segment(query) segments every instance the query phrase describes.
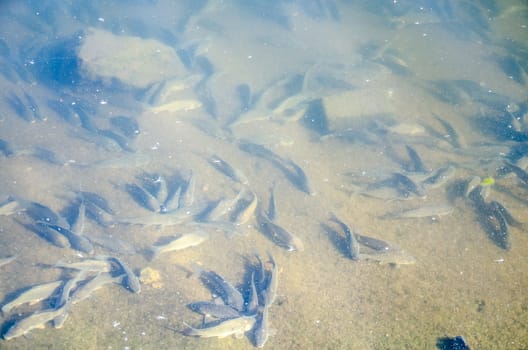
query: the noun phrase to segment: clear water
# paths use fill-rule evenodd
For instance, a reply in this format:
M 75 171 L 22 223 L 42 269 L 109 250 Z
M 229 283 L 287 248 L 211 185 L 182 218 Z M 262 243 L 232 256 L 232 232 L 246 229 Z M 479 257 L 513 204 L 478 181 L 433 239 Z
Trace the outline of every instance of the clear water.
M 280 269 L 278 299 L 269 312 L 274 333 L 264 347 L 274 349 L 440 349 L 439 338 L 462 335 L 473 349 L 523 349 L 528 347 L 528 269 L 526 228 L 509 228 L 511 248 L 503 251 L 485 234 L 468 199 L 449 195 L 454 186 L 475 176 L 496 178 L 489 197 L 505 205 L 516 219 L 528 223 L 526 189 L 519 178 L 496 176 L 505 156 L 514 161 L 526 153 L 528 54 L 528 7 L 525 1 L 309 1 L 202 1 L 58 2 L 50 1 L 5 1 L 0 4 L 0 138 L 16 150 L 13 155 L 0 155 L 0 194 L 4 200 L 11 196 L 41 203 L 60 213 L 70 202 L 73 190 L 92 191 L 106 198 L 118 217 L 139 217 L 149 214 L 124 188 L 146 173 L 194 175 L 196 179 L 196 202 L 203 205 L 223 197 L 234 197 L 241 186 L 211 167 L 206 158 L 216 154 L 244 173 L 263 206 L 267 206 L 270 185 L 274 184 L 279 224 L 297 235 L 304 242 L 304 252 L 289 252 L 273 243 L 257 229 L 254 218 L 240 228 L 246 234 L 230 237 L 210 229 L 210 241 L 149 261 L 146 249 L 161 238 L 188 231 L 181 225 L 163 227 L 115 225 L 106 229 L 89 220 L 85 231 L 131 243 L 138 253 L 123 255 L 96 246 L 96 254 L 117 254 L 137 272 L 148 266 L 161 272 L 162 288 L 145 285 L 138 295 L 116 285 L 100 289 L 87 300 L 73 306 L 63 329 L 32 330 L 27 336 L 0 342 L 0 348 L 129 349 L 253 349 L 250 332 L 244 338 L 204 339 L 183 336 L 184 322 L 199 327 L 201 318 L 186 307 L 191 302 L 211 299 L 211 292 L 193 274 L 193 263 L 215 271 L 242 288 L 253 252 L 272 252 Z M 26 228 L 27 216 L 21 212 L 0 218 L 0 257 L 18 255 L 15 261 L 0 268 L 0 300 L 9 301 L 21 288 L 71 276 L 65 272 L 45 267 L 61 260 L 77 260 L 79 251 L 55 247 Z M 451 164 L 457 172 L 449 184 L 428 192 L 426 197 L 402 201 L 374 199 L 354 192 L 358 180 L 372 182 L 404 169 L 406 144 L 414 147 L 430 170 Z M 348 259 L 343 252 L 342 241 L 324 230 L 332 211 L 362 234 L 393 242 L 416 258 L 416 264 L 396 267 Z M 250 140 L 296 162 L 305 172 L 316 194 L 311 196 L 298 190 L 273 163 L 239 150 L 237 140 Z M 455 207 L 453 214 L 437 219 L 384 220 L 379 217 L 396 210 L 448 203 Z M 110 118 L 123 115 L 136 118 L 141 133 L 120 146 L 110 137 L 95 137 L 87 122 L 122 135 Z M 19 318 L 47 306 L 41 303 L 3 316 L 3 333 Z M 200 108 L 176 106 L 154 113 L 154 108 L 182 100 L 202 103 Z M 148 88 L 164 82 L 174 88 L 149 100 Z M 453 126 L 460 141 L 455 145 L 437 117 Z M 34 155 L 36 147 L 53 152 L 55 158 Z M 87 120 L 66 111 L 86 112 Z

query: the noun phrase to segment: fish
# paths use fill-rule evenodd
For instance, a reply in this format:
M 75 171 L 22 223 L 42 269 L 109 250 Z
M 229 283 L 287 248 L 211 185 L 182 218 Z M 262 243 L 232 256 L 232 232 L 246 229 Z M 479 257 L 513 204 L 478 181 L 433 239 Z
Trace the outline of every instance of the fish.
M 49 225 L 42 223 L 37 222 L 33 225 L 26 224 L 24 225 L 27 229 L 36 233 L 39 237 L 60 248 L 69 248 L 70 244 L 67 238 L 63 235 L 49 227 Z
M 82 235 L 84 232 L 85 225 L 86 221 L 86 206 L 83 200 L 81 200 L 78 206 L 77 210 L 77 214 L 74 220 L 70 225 L 70 230 L 77 233 Z
M 202 314 L 202 315 L 220 319 L 233 318 L 239 317 L 241 313 L 228 305 L 223 304 L 219 304 L 212 302 L 196 302 L 188 305 L 191 310 L 198 313 Z
M 0 258 L 0 267 L 1 267 L 10 263 L 16 259 L 17 257 L 17 255 L 13 255 L 5 258 Z
M 170 226 L 179 225 L 187 221 L 192 218 L 196 214 L 190 211 L 179 210 L 171 213 L 163 214 L 156 213 L 149 215 L 126 218 L 114 218 L 113 222 L 117 223 L 131 225 L 154 226 Z
M 416 208 L 411 209 L 401 210 L 383 215 L 381 218 L 386 219 L 412 219 L 428 217 L 439 217 L 452 214 L 454 210 L 454 207 L 449 205 L 434 205 L 432 206 L 424 206 Z
M 482 185 L 478 185 L 469 193 L 469 197 L 474 207 L 478 221 L 490 239 L 499 247 L 505 250 L 509 250 L 510 248 L 508 224 L 500 207 L 495 204 L 488 203 L 486 202 L 482 193 L 484 189 L 489 189 L 489 187 L 483 187 Z
M 511 163 L 507 161 L 504 161 L 505 164 L 507 168 L 513 172 L 525 185 L 528 185 L 528 172 L 514 164 Z
M 269 307 L 264 306 L 257 316 L 256 324 L 254 328 L 253 336 L 253 340 L 255 347 L 259 348 L 263 348 L 269 337 L 270 333 L 270 325 L 268 313 L 269 313 Z
M 420 182 L 424 189 L 433 189 L 442 186 L 454 176 L 456 171 L 455 167 L 450 166 L 440 168 L 428 175 L 425 179 Z
M 304 245 L 300 238 L 291 233 L 282 227 L 272 222 L 266 215 L 262 210 L 258 210 L 257 221 L 259 226 L 264 233 L 270 237 L 270 239 L 280 246 L 284 247 L 289 251 L 297 251 L 301 252 L 304 251 Z
M 215 272 L 202 270 L 200 272 L 200 277 L 205 284 L 215 292 L 218 293 L 227 305 L 228 305 L 241 312 L 244 308 L 244 299 L 241 293 L 232 284 L 227 281 L 221 276 Z
M 166 244 L 160 245 L 153 245 L 151 248 L 152 255 L 152 259 L 154 259 L 160 255 L 160 254 L 179 250 L 198 245 L 202 243 L 209 238 L 209 234 L 203 231 L 197 231 L 193 232 L 187 233 L 181 235 L 175 239 L 171 241 Z
M 259 305 L 259 299 L 258 292 L 256 287 L 255 274 L 254 270 L 251 274 L 250 285 L 250 295 L 248 300 L 246 304 L 246 313 L 249 314 L 254 314 L 257 312 Z
M 437 115 L 433 113 L 433 117 L 442 125 L 447 133 L 447 134 L 444 135 L 444 139 L 448 140 L 452 145 L 453 147 L 458 148 L 465 146 L 465 142 L 464 142 L 451 124 Z
M 80 271 L 88 271 L 105 272 L 109 272 L 113 270 L 113 267 L 110 261 L 106 260 L 96 259 L 86 259 L 76 262 L 70 263 L 59 261 L 52 266 L 56 268 L 68 269 L 72 269 Z
M 125 277 L 123 281 L 127 289 L 128 289 L 134 293 L 140 293 L 141 289 L 141 285 L 139 279 L 130 268 L 127 264 L 125 264 L 121 259 L 111 256 L 113 257 L 108 257 L 106 258 L 118 264 L 121 268 L 125 275 Z
M 242 188 L 235 197 L 230 199 L 228 198 L 224 198 L 219 200 L 210 207 L 211 208 L 208 212 L 204 213 L 203 218 L 206 221 L 211 221 L 213 222 L 218 220 L 236 207 L 236 203 L 242 198 L 245 193 L 245 188 Z
M 421 158 L 415 149 L 408 145 L 405 145 L 406 149 L 407 152 L 411 161 L 412 166 L 409 167 L 408 171 L 421 172 L 427 172 L 427 169 L 424 164 Z
M 289 159 L 283 158 L 270 150 L 263 146 L 249 141 L 242 140 L 237 144 L 241 150 L 252 155 L 268 160 L 277 167 L 296 188 L 305 193 L 311 195 L 315 195 L 316 193 L 312 188 L 305 173 L 302 168 L 293 161 Z
M 18 294 L 17 297 L 2 306 L 1 310 L 3 314 L 9 313 L 12 309 L 24 304 L 33 305 L 43 300 L 45 300 L 51 297 L 64 282 L 60 280 L 47 283 L 36 285 L 29 288 Z
M 376 251 L 386 251 L 392 248 L 392 245 L 383 240 L 359 234 L 356 234 L 356 237 L 359 243 L 367 247 Z
M 275 221 L 277 214 L 277 207 L 274 192 L 275 183 L 274 181 L 270 188 L 270 192 L 268 208 L 267 213 L 266 213 L 268 217 L 271 221 Z
M 72 231 L 64 227 L 57 225 L 41 221 L 37 224 L 43 224 L 65 236 L 68 240 L 72 248 L 85 253 L 92 254 L 94 250 L 93 246 L 87 238 Z
M 218 156 L 214 154 L 208 158 L 208 162 L 216 169 L 233 180 L 234 181 L 244 185 L 248 185 L 249 181 L 245 175 L 239 170 L 234 168 L 228 163 L 224 160 Z
M 188 180 L 184 190 L 181 193 L 178 204 L 179 204 L 179 208 L 187 208 L 192 206 L 194 202 L 195 189 L 196 185 L 196 177 L 194 173 L 191 173 Z
M 205 338 L 211 337 L 224 338 L 233 335 L 237 338 L 241 338 L 244 334 L 246 332 L 253 328 L 255 321 L 255 315 L 251 316 L 242 316 L 212 323 L 203 328 L 193 328 L 187 325 L 183 333 L 188 336 L 193 336 Z
M 123 135 L 129 138 L 135 138 L 140 134 L 140 130 L 139 125 L 136 119 L 132 117 L 124 116 L 116 116 L 110 118 L 110 124 L 114 127 L 118 129 Z
M 0 152 L 4 154 L 5 157 L 10 157 L 15 155 L 15 151 L 12 147 L 7 141 L 0 139 Z
M 381 252 L 371 253 L 361 253 L 359 256 L 359 260 L 374 261 L 378 262 L 381 265 L 390 265 L 394 266 L 405 265 L 411 265 L 416 263 L 416 259 L 402 250 L 394 248 L 389 249 Z
M 139 204 L 145 208 L 153 212 L 158 213 L 162 210 L 162 206 L 156 197 L 151 193 L 141 186 L 134 184 L 126 184 L 125 187 L 127 193 Z
M 360 253 L 360 246 L 358 241 L 356 237 L 356 233 L 352 231 L 348 225 L 341 220 L 334 214 L 330 212 L 330 220 L 338 224 L 345 235 L 346 247 L 346 251 L 350 259 L 354 260 L 358 260 Z
M 153 107 L 150 107 L 149 110 L 155 114 L 163 112 L 185 112 L 196 109 L 200 108 L 203 106 L 201 102 L 197 100 L 191 99 L 180 99 L 182 100 L 177 100 Z
M 122 284 L 124 280 L 126 275 L 122 274 L 115 277 L 108 273 L 102 272 L 96 275 L 96 276 L 85 283 L 81 286 L 76 289 L 71 297 L 71 303 L 76 304 L 90 297 L 92 293 L 106 285 L 111 283 L 118 284 Z
M 69 303 L 66 304 L 58 308 L 49 309 L 41 311 L 38 311 L 31 315 L 18 321 L 12 326 L 3 335 L 4 340 L 9 340 L 26 334 L 30 331 L 34 329 L 44 328 L 46 324 L 67 311 L 69 307 Z
M 241 225 L 247 222 L 254 214 L 258 204 L 258 198 L 255 192 L 250 191 L 252 199 L 244 205 L 241 206 L 237 211 L 233 213 L 232 220 L 236 225 Z
M 264 300 L 264 306 L 269 307 L 273 304 L 275 300 L 277 295 L 278 285 L 278 278 L 279 270 L 277 265 L 273 256 L 270 252 L 267 252 L 269 258 L 272 265 L 272 268 L 268 284 L 266 288 L 263 292 Z

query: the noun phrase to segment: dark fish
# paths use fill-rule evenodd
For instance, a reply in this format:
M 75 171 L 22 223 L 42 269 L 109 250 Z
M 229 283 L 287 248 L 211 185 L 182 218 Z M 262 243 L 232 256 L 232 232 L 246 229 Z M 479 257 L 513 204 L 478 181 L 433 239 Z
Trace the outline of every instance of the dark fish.
M 387 251 L 393 248 L 392 247 L 389 243 L 388 243 L 382 240 L 366 236 L 360 234 L 356 234 L 357 241 L 361 244 L 376 251 Z
M 67 238 L 61 234 L 56 231 L 52 229 L 46 224 L 38 223 L 31 225 L 22 225 L 27 229 L 36 233 L 39 237 L 60 248 L 69 248 L 70 244 Z
M 158 213 L 162 210 L 161 206 L 157 198 L 151 193 L 142 187 L 136 184 L 132 183 L 133 184 L 126 184 L 125 188 L 127 192 L 138 204 L 147 209 L 153 212 Z
M 266 214 L 271 221 L 275 221 L 277 214 L 277 209 L 274 192 L 275 183 L 274 182 L 270 188 L 270 193 L 268 209 Z
M 45 118 L 41 115 L 40 110 L 36 101 L 32 96 L 25 92 L 24 91 L 24 95 L 27 102 L 27 106 L 32 113 L 33 115 L 33 120 L 40 120 L 38 121 L 46 120 L 46 118 Z
M 0 140 L 0 152 L 4 154 L 5 157 L 10 157 L 14 155 L 15 154 L 14 150 L 8 142 L 1 139 Z
M 498 246 L 503 249 L 508 250 L 510 249 L 509 232 L 506 219 L 504 217 L 500 209 L 495 205 L 485 202 L 481 192 L 483 188 L 480 184 L 474 190 L 470 192 L 469 197 L 473 204 L 476 212 L 478 221 L 490 239 Z
M 350 229 L 348 225 L 341 220 L 334 214 L 330 212 L 330 220 L 338 224 L 345 235 L 346 247 L 346 251 L 350 259 L 355 260 L 359 259 L 360 250 L 360 246 L 355 233 Z
M 30 202 L 26 204 L 28 205 L 24 205 L 26 209 L 25 212 L 33 221 L 37 222 L 41 221 L 47 224 L 52 225 L 57 225 L 67 227 L 68 225 L 67 221 L 63 218 L 57 214 L 50 208 L 42 204 L 34 202 Z
M 89 240 L 85 237 L 70 230 L 64 227 L 46 222 L 41 221 L 37 223 L 46 225 L 52 229 L 55 230 L 67 238 L 72 248 L 85 253 L 92 254 L 94 250 L 93 246 Z
M 446 132 L 446 133 L 443 138 L 447 140 L 451 143 L 453 147 L 457 148 L 461 148 L 462 147 L 461 142 L 461 140 L 458 134 L 452 125 L 448 122 L 437 115 L 433 113 L 433 117 L 442 125 Z
M 504 162 L 507 168 L 511 171 L 526 185 L 528 185 L 528 172 L 527 172 L 521 168 L 516 165 L 506 161 Z
M 120 259 L 116 257 L 108 257 L 107 259 L 111 260 L 117 263 L 117 265 L 121 268 L 125 275 L 123 282 L 128 289 L 134 293 L 140 293 L 141 289 L 141 287 L 140 282 L 138 278 L 134 273 L 131 268 Z
M 118 129 L 125 137 L 130 138 L 135 138 L 140 134 L 140 130 L 139 125 L 136 119 L 132 117 L 122 116 L 117 116 L 110 118 L 110 124 L 114 127 Z
M 401 173 L 393 173 L 391 179 L 394 186 L 402 193 L 407 196 L 411 193 L 413 193 L 420 197 L 424 197 L 425 195 L 424 188 L 423 190 L 422 186 L 411 179 L 407 176 Z
M 244 311 L 244 300 L 242 294 L 232 284 L 227 281 L 221 276 L 215 272 L 211 271 L 201 270 L 200 273 L 200 277 L 205 284 L 222 298 L 226 304 L 230 306 L 239 311 Z
M 421 181 L 421 185 L 426 189 L 432 188 L 431 189 L 439 187 L 443 185 L 448 181 L 455 175 L 456 169 L 452 166 L 448 166 L 446 167 L 440 168 L 433 172 L 425 179 Z
M 304 246 L 302 242 L 299 238 L 288 231 L 282 227 L 272 222 L 261 209 L 257 208 L 257 221 L 259 226 L 264 234 L 265 234 L 273 241 L 278 245 L 285 248 L 290 251 L 304 251 Z
M 408 171 L 419 172 L 426 172 L 428 171 L 425 166 L 421 158 L 418 154 L 416 150 L 408 145 L 405 145 L 408 154 L 411 161 L 411 165 L 408 170 Z
M 240 149 L 243 151 L 253 155 L 267 160 L 274 164 L 288 179 L 292 184 L 300 190 L 310 195 L 314 195 L 315 193 L 309 183 L 306 175 L 302 168 L 290 159 L 285 159 L 281 157 L 265 147 L 264 146 L 243 140 L 238 143 Z
M 113 210 L 110 207 L 107 200 L 103 197 L 97 194 L 92 192 L 82 191 L 77 191 L 78 196 L 86 203 L 91 203 L 102 210 L 109 214 L 115 214 Z
M 8 103 L 12 110 L 14 110 L 17 115 L 18 116 L 24 120 L 28 122 L 36 122 L 28 112 L 26 107 L 23 101 L 15 94 L 11 92 L 9 96 L 5 97 Z
M 492 210 L 498 212 L 506 221 L 508 225 L 520 228 L 524 225 L 519 221 L 515 219 L 507 209 L 500 203 L 496 201 L 492 201 L 488 204 L 492 207 Z

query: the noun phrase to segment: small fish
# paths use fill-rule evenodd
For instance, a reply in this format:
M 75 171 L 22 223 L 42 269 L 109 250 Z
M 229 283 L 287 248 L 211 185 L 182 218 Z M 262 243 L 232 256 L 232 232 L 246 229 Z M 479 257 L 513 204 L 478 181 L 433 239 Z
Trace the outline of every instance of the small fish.
M 68 269 L 72 269 L 80 271 L 110 272 L 114 269 L 110 261 L 106 260 L 96 259 L 85 259 L 78 262 L 69 263 L 60 261 L 54 264 L 53 267 L 57 268 Z
M 381 217 L 387 219 L 412 219 L 430 217 L 439 217 L 449 215 L 454 212 L 454 207 L 449 205 L 436 205 L 432 206 L 424 206 L 416 208 L 404 210 L 386 214 Z
M 87 238 L 72 231 L 64 227 L 46 222 L 41 221 L 37 224 L 43 224 L 65 236 L 68 240 L 72 248 L 85 253 L 92 254 L 94 250 L 93 246 Z
M 299 238 L 280 226 L 274 223 L 267 217 L 265 213 L 260 210 L 260 212 L 257 216 L 257 220 L 260 228 L 262 229 L 264 233 L 270 237 L 274 242 L 290 251 L 298 251 L 302 252 L 304 249 L 304 245 Z
M 17 257 L 17 255 L 15 255 L 5 258 L 0 258 L 0 267 L 1 267 L 10 263 L 16 259 Z
M 209 234 L 205 232 L 201 231 L 194 232 L 183 234 L 171 241 L 166 244 L 160 245 L 154 245 L 151 247 L 152 255 L 152 259 L 154 259 L 160 255 L 160 254 L 179 250 L 198 245 L 202 243 L 209 238 Z
M 204 283 L 215 292 L 219 294 L 226 304 L 230 306 L 239 311 L 242 311 L 244 308 L 244 300 L 242 294 L 232 284 L 227 281 L 221 276 L 215 272 L 202 270 L 200 272 L 200 277 Z
M 186 325 L 187 327 L 183 332 L 185 335 L 206 338 L 211 337 L 224 338 L 233 335 L 237 338 L 241 338 L 244 334 L 246 332 L 253 328 L 255 321 L 255 315 L 251 316 L 242 316 L 212 323 L 203 328 L 197 329 Z
M 392 248 L 392 245 L 383 240 L 366 236 L 360 234 L 356 234 L 356 237 L 359 243 L 367 247 L 376 251 L 386 251 Z
M 141 287 L 140 282 L 138 278 L 130 268 L 130 267 L 117 257 L 110 257 L 106 258 L 108 259 L 115 262 L 120 266 L 123 271 L 125 275 L 124 281 L 123 281 L 128 289 L 134 293 L 140 293 L 141 289 Z
M 210 206 L 212 208 L 208 212 L 204 214 L 204 221 L 218 221 L 221 217 L 225 215 L 230 211 L 234 210 L 238 201 L 242 198 L 245 193 L 245 189 L 243 187 L 238 193 L 235 197 L 230 199 L 228 198 L 224 198 L 219 200 L 214 204 Z
M 421 185 L 426 189 L 433 189 L 442 186 L 454 176 L 456 171 L 453 166 L 449 166 L 440 168 L 435 171 L 426 178 L 421 181 Z
M 405 196 L 409 196 L 410 193 L 413 193 L 420 197 L 425 197 L 425 192 L 421 185 L 412 180 L 411 178 L 401 173 L 394 172 L 392 175 L 391 179 L 394 186 Z
M 428 171 L 423 162 L 421 158 L 415 149 L 408 145 L 405 145 L 406 149 L 407 152 L 411 161 L 412 166 L 409 167 L 408 171 L 421 172 L 426 172 Z
M 108 273 L 101 272 L 96 275 L 96 276 L 85 283 L 81 286 L 74 290 L 71 300 L 72 304 L 76 304 L 90 297 L 92 293 L 106 285 L 111 283 L 116 284 L 122 284 L 124 279 L 126 275 L 124 274 L 114 277 Z
M 193 217 L 194 213 L 189 211 L 179 210 L 172 213 L 162 214 L 154 213 L 154 214 L 136 217 L 126 218 L 114 218 L 114 222 L 128 225 L 157 226 L 163 227 L 164 226 L 170 226 L 179 225 L 187 221 Z
M 190 309 L 205 316 L 209 316 L 215 318 L 222 319 L 231 318 L 235 318 L 240 316 L 240 312 L 228 305 L 223 304 L 219 304 L 212 302 L 196 302 L 188 305 Z
M 185 188 L 181 193 L 180 197 L 179 198 L 179 208 L 187 208 L 192 206 L 194 202 L 195 194 L 196 181 L 196 177 L 194 173 L 191 173 L 187 182 Z
M 346 247 L 346 251 L 350 259 L 354 260 L 358 260 L 360 253 L 360 246 L 356 236 L 356 233 L 352 231 L 348 225 L 338 218 L 335 214 L 331 213 L 331 220 L 338 224 L 345 235 Z
M 162 206 L 156 197 L 151 193 L 141 186 L 134 184 L 126 184 L 125 186 L 126 190 L 131 197 L 139 204 L 145 208 L 153 212 L 158 213 L 161 211 Z
M 528 172 L 521 168 L 516 165 L 506 161 L 504 162 L 508 169 L 509 169 L 526 185 L 528 185 Z
M 0 216 L 9 216 L 14 214 L 24 209 L 22 205 L 16 200 L 14 198 L 10 198 L 5 202 L 1 204 L 0 205 Z
M 246 176 L 239 170 L 234 168 L 228 163 L 217 155 L 213 155 L 208 158 L 208 162 L 216 169 L 236 182 L 240 183 L 246 186 L 249 182 Z
M 253 338 L 255 347 L 259 348 L 263 348 L 269 337 L 270 333 L 270 325 L 268 313 L 269 313 L 269 306 L 264 306 L 259 314 L 258 314 L 253 334 Z
M 232 221 L 237 225 L 241 225 L 247 222 L 254 214 L 258 204 L 258 198 L 255 192 L 250 191 L 252 199 L 236 211 L 233 215 Z
M 433 116 L 444 128 L 447 133 L 443 137 L 448 140 L 455 148 L 460 148 L 464 146 L 465 146 L 465 142 L 464 142 L 451 124 L 445 120 L 441 118 L 435 114 L 433 114 Z
M 4 314 L 9 313 L 12 309 L 24 304 L 28 304 L 32 305 L 37 303 L 43 300 L 50 298 L 55 292 L 63 283 L 62 281 L 53 281 L 55 282 L 46 283 L 34 286 L 27 289 L 22 292 L 14 299 L 7 303 L 3 305 L 1 309 Z
M 254 314 L 258 311 L 259 301 L 258 292 L 256 287 L 255 274 L 254 270 L 251 274 L 250 285 L 250 295 L 248 300 L 246 304 L 246 313 L 249 314 Z
M 399 249 L 391 248 L 391 249 L 380 252 L 370 254 L 362 253 L 358 256 L 360 260 L 375 261 L 382 265 L 391 265 L 395 266 L 404 265 L 410 265 L 416 263 L 416 259 L 412 256 Z
M 277 265 L 273 256 L 270 252 L 267 252 L 269 258 L 272 265 L 272 268 L 268 284 L 266 288 L 263 292 L 264 298 L 264 307 L 270 307 L 276 299 L 278 287 L 278 280 L 279 270 Z
M 45 310 L 36 312 L 33 314 L 16 322 L 13 326 L 10 327 L 6 333 L 4 333 L 3 337 L 6 341 L 26 334 L 30 331 L 34 329 L 44 328 L 47 323 L 66 312 L 69 307 L 69 303 L 58 308 L 50 309 Z
M 197 109 L 202 107 L 202 103 L 200 101 L 191 99 L 181 99 L 154 107 L 148 109 L 155 114 L 163 112 L 188 112 L 186 111 Z
M 274 193 L 275 183 L 274 181 L 270 188 L 270 193 L 268 209 L 266 214 L 271 221 L 275 221 L 277 214 L 277 207 Z

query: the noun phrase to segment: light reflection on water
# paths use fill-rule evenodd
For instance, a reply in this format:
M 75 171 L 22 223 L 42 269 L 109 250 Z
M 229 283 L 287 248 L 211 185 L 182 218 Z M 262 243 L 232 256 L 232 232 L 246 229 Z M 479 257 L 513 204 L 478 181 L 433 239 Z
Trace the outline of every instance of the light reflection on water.
M 182 225 L 166 226 L 103 225 L 89 218 L 85 230 L 107 239 L 106 247 L 95 246 L 95 254 L 116 254 L 137 273 L 147 266 L 161 272 L 161 284 L 144 284 L 138 295 L 116 285 L 96 291 L 91 298 L 73 306 L 63 329 L 32 330 L 29 336 L 6 341 L 1 346 L 75 348 L 253 348 L 254 338 L 197 339 L 180 335 L 185 323 L 198 327 L 202 319 L 186 306 L 192 302 L 211 299 L 211 293 L 197 277 L 196 264 L 219 273 L 242 290 L 247 290 L 254 253 L 272 252 L 279 267 L 279 294 L 269 313 L 274 334 L 265 346 L 271 348 L 419 349 L 441 347 L 440 338 L 462 335 L 473 348 L 526 347 L 526 261 L 523 252 L 528 245 L 524 227 L 509 226 L 510 250 L 501 249 L 486 233 L 471 201 L 461 195 L 465 182 L 475 176 L 495 178 L 488 201 L 501 202 L 520 222 L 524 220 L 526 187 L 520 176 L 498 176 L 505 159 L 520 166 L 526 154 L 528 7 L 521 1 L 419 1 L 375 2 L 293 1 L 282 3 L 134 1 L 125 6 L 103 2 L 59 4 L 49 3 L 3 3 L 0 43 L 2 97 L 0 101 L 1 201 L 11 196 L 43 204 L 66 216 L 75 191 L 91 191 L 107 199 L 117 218 L 145 217 L 153 214 L 130 192 L 130 185 L 160 174 L 181 185 L 195 176 L 195 203 L 184 210 L 200 210 L 223 198 L 234 198 L 243 186 L 211 166 L 207 159 L 216 154 L 244 174 L 263 209 L 267 209 L 272 186 L 277 206 L 276 222 L 303 240 L 304 252 L 290 252 L 275 244 L 258 230 L 254 216 L 231 237 L 209 226 L 210 239 L 200 245 L 149 260 L 150 245 L 190 230 Z M 1 257 L 17 255 L 16 260 L 1 268 L 0 296 L 7 302 L 25 287 L 72 276 L 47 266 L 62 260 L 76 260 L 80 252 L 54 246 L 27 229 L 28 215 L 22 211 L 0 218 Z M 327 229 L 332 211 L 361 234 L 389 241 L 417 259 L 414 265 L 396 267 L 348 259 L 343 238 Z M 416 164 L 406 146 L 418 153 L 427 172 L 451 165 L 457 170 L 449 183 L 403 199 L 391 183 L 387 192 L 372 189 L 396 172 L 414 176 Z M 434 205 L 454 206 L 453 214 L 436 218 L 384 219 L 385 214 Z M 280 160 L 241 150 L 242 140 L 262 145 L 279 156 Z M 289 160 L 300 166 L 316 195 L 306 194 Z M 136 253 L 109 251 L 108 241 L 121 241 L 136 248 Z M 18 316 L 7 313 L 1 330 L 4 334 Z M 47 305 L 20 308 L 23 316 Z

